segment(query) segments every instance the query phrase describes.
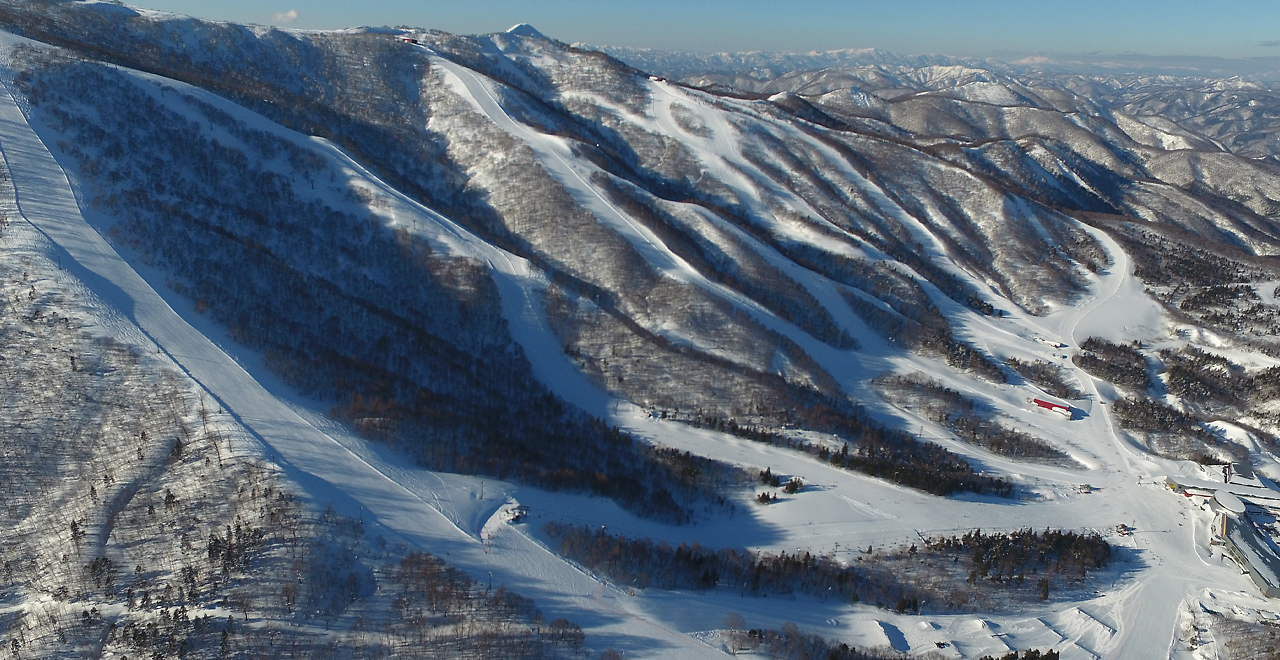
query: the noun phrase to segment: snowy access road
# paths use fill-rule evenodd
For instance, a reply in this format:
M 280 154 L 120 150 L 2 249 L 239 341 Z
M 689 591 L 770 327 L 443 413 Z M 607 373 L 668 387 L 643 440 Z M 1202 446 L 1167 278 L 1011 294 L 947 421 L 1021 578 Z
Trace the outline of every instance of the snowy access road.
M 630 657 L 715 658 L 721 654 L 704 643 L 649 621 L 613 603 L 618 594 L 535 544 L 501 556 L 485 554 L 483 544 L 462 531 L 420 495 L 389 477 L 386 473 L 311 424 L 267 390 L 228 355 L 188 323 L 84 220 L 66 174 L 27 121 L 11 93 L 0 94 L 0 146 L 15 186 L 19 213 L 70 258 L 64 262 L 94 293 L 138 326 L 153 343 L 263 443 L 266 451 L 277 455 L 282 469 L 319 501 L 329 501 L 344 514 L 354 516 L 361 510 L 366 523 L 386 528 L 413 544 L 476 576 L 490 572 L 494 580 L 535 599 L 543 610 L 576 621 L 589 633 L 603 637 Z

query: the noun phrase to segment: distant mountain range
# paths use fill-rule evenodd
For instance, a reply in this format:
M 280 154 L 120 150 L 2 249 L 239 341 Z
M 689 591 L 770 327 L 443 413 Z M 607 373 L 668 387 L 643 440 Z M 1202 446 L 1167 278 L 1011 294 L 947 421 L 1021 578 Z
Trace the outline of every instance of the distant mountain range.
M 1152 56 L 1137 54 L 1018 55 L 1004 58 L 957 57 L 939 54 L 906 56 L 875 48 L 799 52 L 779 51 L 718 52 L 713 53 L 574 44 L 578 47 L 599 50 L 646 71 L 677 78 L 701 74 L 749 75 L 764 80 L 790 73 L 842 67 L 888 66 L 917 68 L 927 66 L 963 66 L 1010 73 L 1045 73 L 1102 75 L 1193 76 L 1226 78 L 1239 77 L 1247 80 L 1275 82 L 1280 79 L 1280 55 L 1249 58 L 1230 58 L 1186 56 Z
M 734 90 L 767 95 L 783 92 L 811 95 L 847 89 L 869 92 L 886 99 L 923 92 L 951 89 L 974 81 L 1048 88 L 1084 99 L 1100 108 L 1172 121 L 1183 129 L 1217 141 L 1218 146 L 1252 157 L 1276 155 L 1277 84 L 1280 80 L 1280 57 L 1236 59 L 1133 55 L 1052 57 L 1038 56 L 1006 61 L 933 55 L 903 56 L 876 49 L 800 52 L 699 53 L 604 47 L 600 50 L 640 69 L 710 90 Z

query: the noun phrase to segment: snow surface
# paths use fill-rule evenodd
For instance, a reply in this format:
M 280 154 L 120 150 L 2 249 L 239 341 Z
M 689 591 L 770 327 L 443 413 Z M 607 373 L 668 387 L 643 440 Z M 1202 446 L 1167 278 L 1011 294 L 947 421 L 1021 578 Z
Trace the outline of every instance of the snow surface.
M 526 23 L 520 23 L 509 28 L 504 33 L 515 36 L 546 38 L 543 34 L 531 25 Z
M 265 389 L 234 360 L 178 315 L 83 218 L 64 172 L 29 125 L 14 99 L 7 93 L 0 100 L 0 143 L 15 184 L 21 215 L 67 254 L 67 267 L 101 298 L 134 322 L 150 340 L 262 442 L 264 454 L 276 460 L 291 478 L 304 487 L 317 501 L 331 503 L 344 515 L 360 517 L 379 532 L 396 534 L 414 546 L 425 549 L 474 575 L 492 574 L 494 580 L 536 600 L 543 609 L 570 618 L 595 634 L 613 639 L 633 657 L 713 658 L 714 651 L 693 639 L 669 629 L 646 624 L 640 617 L 615 603 L 623 595 L 558 559 L 543 547 L 518 534 L 496 534 L 511 551 L 491 554 L 481 540 L 468 534 L 433 504 L 444 487 L 431 486 L 418 479 L 394 480 L 395 471 L 382 463 L 374 453 L 356 454 Z
M 0 145 L 13 177 L 22 216 L 64 251 L 67 267 L 213 396 L 262 442 L 262 455 L 276 461 L 320 503 L 331 503 L 345 515 L 361 515 L 372 533 L 397 536 L 481 578 L 488 576 L 531 598 L 552 618 L 563 616 L 582 625 L 592 645 L 617 647 L 633 658 L 709 658 L 721 655 L 715 635 L 729 612 L 744 613 L 749 627 L 780 627 L 785 620 L 830 637 L 909 652 L 973 658 L 1027 647 L 1056 648 L 1064 658 L 1166 658 L 1175 652 L 1175 630 L 1183 604 L 1215 597 L 1259 609 L 1267 608 L 1236 568 L 1203 550 L 1209 520 L 1194 501 L 1171 492 L 1157 476 L 1202 477 L 1191 464 L 1157 459 L 1131 444 L 1112 424 L 1105 402 L 1117 396 L 1108 385 L 1075 370 L 1089 397 L 1084 418 L 1072 422 L 1032 411 L 1027 388 L 998 387 L 1000 412 L 1069 448 L 1089 469 L 1020 464 L 959 443 L 908 410 L 899 413 L 948 446 L 1019 482 L 1027 495 L 1016 501 L 974 496 L 942 499 L 833 467 L 794 452 L 661 420 L 595 390 L 566 357 L 547 325 L 539 302 L 545 282 L 526 262 L 486 244 L 451 222 L 399 195 L 332 145 L 298 136 L 351 176 L 396 201 L 388 220 L 481 259 L 492 267 L 514 335 L 532 361 L 535 374 L 559 394 L 639 437 L 746 466 L 772 468 L 775 473 L 801 476 L 810 487 L 767 508 L 742 502 L 734 514 L 719 514 L 696 526 L 674 527 L 636 518 L 607 500 L 489 482 L 481 499 L 479 479 L 420 471 L 398 456 L 365 444 L 325 418 L 260 370 L 253 358 L 236 361 L 213 340 L 205 322 L 158 293 L 159 274 L 130 264 L 87 222 L 76 201 L 71 182 L 11 96 L 0 96 Z M 549 551 L 539 528 L 548 519 L 606 526 L 613 533 L 754 549 L 829 551 L 846 560 L 866 546 L 892 547 L 923 535 L 1047 526 L 1108 531 L 1123 522 L 1135 533 L 1109 538 L 1120 550 L 1112 585 L 1093 597 L 1005 615 L 897 615 L 865 606 L 798 597 L 783 606 L 722 592 L 631 591 L 573 566 Z M 1114 265 L 1096 277 L 1091 298 L 1043 318 L 1016 315 L 999 320 L 949 308 L 958 334 L 996 353 L 1047 357 L 1075 369 L 1036 337 L 1073 346 L 1093 334 L 1115 340 L 1165 338 L 1172 327 L 1158 305 L 1147 297 L 1118 244 L 1090 229 L 1111 255 Z M 588 183 L 589 176 L 561 138 L 538 133 L 508 117 L 480 74 L 437 57 L 454 88 L 497 124 L 532 147 L 543 165 L 589 210 L 618 230 L 669 274 L 731 298 L 736 294 L 706 281 L 642 227 L 634 226 Z M 748 200 L 758 182 L 742 180 L 729 164 L 739 157 L 732 124 L 688 92 L 653 82 L 655 100 L 671 94 L 698 111 L 713 134 L 699 158 Z M 858 356 L 808 340 L 803 347 L 850 388 L 886 366 L 911 367 L 914 359 L 872 346 Z M 518 502 L 533 506 L 531 524 L 503 523 L 500 509 Z M 265 130 L 284 131 L 243 110 L 235 116 Z M 966 393 L 979 385 L 958 374 L 945 384 Z M 918 223 L 914 228 L 926 244 L 942 245 Z M 1081 482 L 1093 485 L 1092 493 L 1078 492 Z M 22 40 L 3 37 L 6 50 Z M 805 333 L 782 327 L 800 340 Z M 891 203 L 870 189 L 878 203 Z

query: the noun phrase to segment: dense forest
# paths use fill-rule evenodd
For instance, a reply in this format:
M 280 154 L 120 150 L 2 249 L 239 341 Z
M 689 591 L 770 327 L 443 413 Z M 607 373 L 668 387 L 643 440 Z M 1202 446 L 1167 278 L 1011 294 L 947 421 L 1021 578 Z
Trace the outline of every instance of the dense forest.
M 1247 450 L 1237 444 L 1225 441 L 1204 426 L 1206 420 L 1143 396 L 1118 399 L 1112 407 L 1112 413 L 1122 428 L 1143 435 L 1150 450 L 1165 457 L 1192 460 L 1204 464 L 1223 464 L 1232 462 L 1247 461 Z
M 1026 460 L 1068 466 L 1078 465 L 1068 454 L 1037 437 L 1011 428 L 995 419 L 996 412 L 957 392 L 919 374 L 904 376 L 887 376 L 876 379 L 875 384 L 890 401 L 919 413 L 966 441 L 999 455 Z
M 1098 337 L 1090 337 L 1081 343 L 1081 351 L 1073 356 L 1072 360 L 1076 365 L 1094 375 L 1121 386 L 1142 391 L 1148 386 L 1147 367 L 1146 360 L 1137 346 L 1112 343 Z
M 1016 651 L 1010 651 L 1009 653 L 999 656 L 984 656 L 979 660 L 1059 660 L 1060 655 L 1057 651 L 1050 649 L 1043 652 L 1037 649 L 1027 649 L 1020 653 Z
M 901 657 L 894 651 L 881 649 L 873 650 L 860 649 L 813 634 L 804 633 L 793 623 L 787 622 L 778 630 L 754 628 L 746 630 L 728 630 L 730 650 L 735 654 L 745 651 L 764 655 L 772 660 L 887 660 Z
M 1111 562 L 1112 548 L 1100 535 L 1047 529 L 1042 532 L 1026 529 L 1008 533 L 985 533 L 977 529 L 959 537 L 938 537 L 883 553 L 859 552 L 854 562 L 841 562 L 831 555 L 756 552 L 734 549 L 710 549 L 696 544 L 675 546 L 647 539 L 630 539 L 601 530 L 550 523 L 544 528 L 563 556 L 608 576 L 620 585 L 641 588 L 704 590 L 720 588 L 758 597 L 793 593 L 867 603 L 899 612 L 920 610 L 927 602 L 937 611 L 996 609 L 1009 600 L 1047 600 L 1061 587 L 1069 589 Z
M 1162 349 L 1158 354 L 1165 366 L 1165 379 L 1169 392 L 1183 398 L 1190 403 L 1201 407 L 1207 412 L 1227 412 L 1233 410 L 1243 410 L 1274 400 L 1280 392 L 1280 367 L 1268 367 L 1249 370 L 1225 357 L 1193 346 L 1188 346 L 1178 349 Z
M 46 74 L 21 81 L 34 103 L 77 139 L 60 145 L 92 179 L 117 182 L 109 193 L 102 189 L 89 202 L 126 218 L 113 227 L 112 236 L 138 250 L 145 261 L 162 264 L 174 275 L 171 286 L 192 298 L 199 309 L 225 325 L 235 340 L 265 353 L 270 366 L 303 392 L 334 401 L 333 413 L 365 435 L 400 447 L 429 468 L 513 479 L 554 489 L 584 490 L 612 498 L 643 515 L 688 522 L 699 505 L 723 502 L 717 485 L 670 461 L 672 455 L 638 442 L 561 401 L 535 379 L 521 350 L 509 337 L 494 285 L 482 268 L 466 259 L 438 253 L 427 241 L 384 227 L 379 217 L 309 194 L 312 186 L 330 184 L 334 173 L 314 154 L 272 133 L 248 129 L 209 104 L 189 96 L 175 101 L 198 111 L 202 124 L 175 112 L 169 91 L 144 89 L 108 68 L 72 59 L 49 61 Z M 271 163 L 290 162 L 310 183 L 276 173 Z M 148 157 L 125 160 L 110 157 L 128 152 Z

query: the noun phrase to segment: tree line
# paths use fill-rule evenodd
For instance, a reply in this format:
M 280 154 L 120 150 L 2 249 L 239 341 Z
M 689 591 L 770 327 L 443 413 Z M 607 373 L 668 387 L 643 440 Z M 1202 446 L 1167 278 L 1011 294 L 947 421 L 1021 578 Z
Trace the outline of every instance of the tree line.
M 1064 530 L 1017 530 L 1006 533 L 985 533 L 977 529 L 958 536 L 925 539 L 922 548 L 913 544 L 877 554 L 872 547 L 852 562 L 840 562 L 833 554 L 755 552 L 733 548 L 711 549 L 698 544 L 673 546 L 664 542 L 613 535 L 603 529 L 550 523 L 544 528 L 560 554 L 592 570 L 602 572 L 620 585 L 641 588 L 705 590 L 720 588 L 758 597 L 796 593 L 870 604 L 899 612 L 918 611 L 927 602 L 938 610 L 969 609 L 1002 597 L 1048 600 L 1061 584 L 1081 584 L 1091 573 L 1106 568 L 1112 559 L 1113 549 L 1099 534 Z M 967 588 L 986 592 L 957 598 Z
M 1144 391 L 1148 387 L 1147 364 L 1146 359 L 1140 351 L 1140 344 L 1116 344 L 1096 336 L 1092 336 L 1081 343 L 1081 351 L 1072 356 L 1072 360 L 1074 364 L 1088 372 L 1115 384 Z
M 959 393 L 919 374 L 879 377 L 874 382 L 889 399 L 899 405 L 906 406 L 923 415 L 967 441 L 997 454 L 1014 458 L 1063 465 L 1076 465 L 1068 454 L 1045 441 L 1030 434 L 1010 428 L 996 420 L 994 411 Z
M 241 128 L 236 136 L 243 144 L 220 144 L 204 125 L 165 106 L 127 77 L 100 65 L 72 60 L 50 62 L 21 83 L 39 113 L 72 138 L 62 145 L 94 185 L 91 203 L 122 218 L 112 234 L 170 272 L 175 284 L 240 342 L 265 354 L 267 365 L 303 392 L 333 402 L 332 412 L 366 436 L 399 446 L 428 468 L 514 479 L 548 488 L 586 491 L 612 498 L 636 513 L 684 522 L 706 501 L 721 501 L 713 483 L 678 476 L 669 456 L 640 443 L 559 399 L 533 377 L 529 363 L 506 329 L 495 286 L 481 265 L 444 254 L 406 232 L 389 230 L 356 199 L 349 207 L 309 195 L 311 184 L 330 185 L 333 173 L 311 167 L 295 174 L 280 174 L 270 163 L 310 162 L 292 143 L 268 133 Z M 233 121 L 206 104 L 189 103 L 209 124 Z
M 1067 400 L 1082 399 L 1086 395 L 1077 387 L 1067 382 L 1062 367 L 1046 361 L 1040 360 L 1025 361 L 1014 357 L 1008 357 L 1005 362 L 1013 371 L 1028 381 L 1039 386 L 1049 394 Z

